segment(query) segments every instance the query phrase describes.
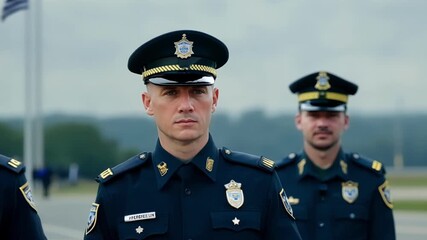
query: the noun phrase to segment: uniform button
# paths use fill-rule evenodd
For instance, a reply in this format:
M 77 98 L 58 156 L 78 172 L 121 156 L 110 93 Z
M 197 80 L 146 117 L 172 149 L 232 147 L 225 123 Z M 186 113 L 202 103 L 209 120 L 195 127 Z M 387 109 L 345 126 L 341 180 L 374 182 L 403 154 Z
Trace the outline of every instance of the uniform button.
M 353 213 L 350 213 L 349 217 L 351 218 L 349 219 L 353 219 L 357 216 Z
M 191 189 L 189 188 L 185 188 L 184 191 L 186 195 L 191 195 Z
M 322 222 L 320 224 L 319 222 L 319 227 L 323 228 L 325 224 Z

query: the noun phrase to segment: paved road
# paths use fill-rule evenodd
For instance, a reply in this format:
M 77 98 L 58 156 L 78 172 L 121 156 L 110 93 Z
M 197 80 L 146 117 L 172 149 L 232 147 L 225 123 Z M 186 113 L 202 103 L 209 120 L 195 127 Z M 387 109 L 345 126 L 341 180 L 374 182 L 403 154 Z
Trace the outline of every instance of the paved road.
M 88 195 L 80 196 L 53 196 L 49 199 L 41 199 L 41 196 L 36 195 L 36 199 L 40 215 L 43 221 L 44 229 L 49 240 L 78 240 L 83 238 L 84 230 L 86 225 L 88 213 L 90 206 L 93 201 L 95 196 Z M 427 239 L 427 212 L 420 213 L 414 212 L 395 212 L 397 235 L 399 240 L 423 240 Z

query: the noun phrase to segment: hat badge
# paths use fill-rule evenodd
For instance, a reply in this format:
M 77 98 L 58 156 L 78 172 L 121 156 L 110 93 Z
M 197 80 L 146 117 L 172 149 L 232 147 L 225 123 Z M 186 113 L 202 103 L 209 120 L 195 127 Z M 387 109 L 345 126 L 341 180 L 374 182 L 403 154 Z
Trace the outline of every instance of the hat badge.
M 318 76 L 316 77 L 317 81 L 315 87 L 316 89 L 321 90 L 328 90 L 331 86 L 329 82 L 329 78 L 330 79 L 326 72 L 319 72 Z
M 175 52 L 174 54 L 179 58 L 184 59 L 191 57 L 192 53 L 193 55 L 194 53 L 192 49 L 193 45 L 193 42 L 188 40 L 186 37 L 186 34 L 184 34 L 183 33 L 182 38 L 180 41 L 174 42 L 176 51 Z

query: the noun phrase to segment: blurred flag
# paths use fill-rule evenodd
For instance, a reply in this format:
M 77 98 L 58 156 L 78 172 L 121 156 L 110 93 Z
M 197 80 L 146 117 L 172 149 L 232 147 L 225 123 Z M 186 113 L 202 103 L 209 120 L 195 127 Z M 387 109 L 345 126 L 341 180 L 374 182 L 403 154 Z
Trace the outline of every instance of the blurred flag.
M 28 0 L 6 0 L 3 8 L 2 17 L 2 21 L 3 21 L 10 15 L 16 12 L 17 11 L 28 8 Z

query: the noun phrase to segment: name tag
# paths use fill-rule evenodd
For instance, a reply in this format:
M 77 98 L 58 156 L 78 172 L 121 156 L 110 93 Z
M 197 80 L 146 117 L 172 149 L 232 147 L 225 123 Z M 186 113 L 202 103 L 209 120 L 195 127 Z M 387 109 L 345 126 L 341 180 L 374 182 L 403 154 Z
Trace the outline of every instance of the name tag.
M 130 215 L 125 216 L 124 219 L 125 222 L 130 222 L 143 220 L 154 219 L 156 218 L 156 213 L 154 212 L 149 212 L 145 213 L 142 213 Z

